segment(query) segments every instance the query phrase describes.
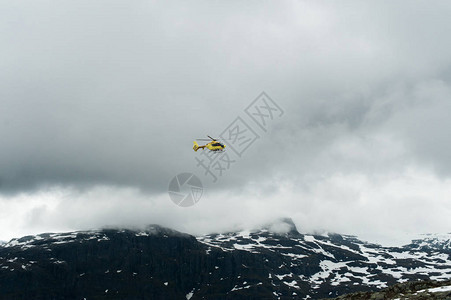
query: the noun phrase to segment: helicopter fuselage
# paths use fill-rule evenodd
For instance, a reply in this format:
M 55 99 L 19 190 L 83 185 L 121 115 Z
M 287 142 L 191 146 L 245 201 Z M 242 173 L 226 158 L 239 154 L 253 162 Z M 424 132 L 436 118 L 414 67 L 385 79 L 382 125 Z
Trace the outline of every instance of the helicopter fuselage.
M 225 145 L 215 140 L 213 140 L 213 141 L 206 144 L 207 145 L 199 146 L 195 140 L 193 148 L 195 152 L 196 151 L 199 149 L 203 149 L 206 148 L 211 151 L 224 151 Z
M 207 148 L 212 151 L 220 151 L 224 150 L 225 146 L 225 145 L 216 141 L 213 141 L 205 145 L 206 147 Z

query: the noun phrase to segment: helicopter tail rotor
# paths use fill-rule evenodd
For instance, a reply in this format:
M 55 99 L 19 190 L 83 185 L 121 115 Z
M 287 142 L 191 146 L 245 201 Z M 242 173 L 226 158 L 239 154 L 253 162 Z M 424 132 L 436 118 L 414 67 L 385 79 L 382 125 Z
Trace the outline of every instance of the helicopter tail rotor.
M 195 141 L 194 140 L 193 150 L 197 152 L 197 151 L 199 148 L 199 146 L 197 142 Z

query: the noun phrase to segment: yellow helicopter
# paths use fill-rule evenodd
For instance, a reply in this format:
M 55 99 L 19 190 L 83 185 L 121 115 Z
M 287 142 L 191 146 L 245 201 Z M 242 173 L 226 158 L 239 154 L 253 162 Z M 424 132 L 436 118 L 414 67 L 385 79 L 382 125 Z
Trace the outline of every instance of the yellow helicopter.
M 210 140 L 209 139 L 198 139 L 196 140 L 210 141 L 211 140 L 212 141 L 206 144 L 207 145 L 199 146 L 197 142 L 195 140 L 194 143 L 193 150 L 197 152 L 198 149 L 202 149 L 206 148 L 211 151 L 224 151 L 224 149 L 226 146 L 222 143 L 218 142 L 217 139 L 215 139 L 209 136 L 206 136 L 210 138 Z

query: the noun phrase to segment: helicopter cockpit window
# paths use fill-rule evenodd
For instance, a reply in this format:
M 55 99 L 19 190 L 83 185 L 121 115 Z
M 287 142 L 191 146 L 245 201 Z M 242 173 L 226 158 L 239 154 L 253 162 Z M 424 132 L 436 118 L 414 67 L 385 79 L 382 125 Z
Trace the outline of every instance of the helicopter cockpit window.
M 211 144 L 214 146 L 223 146 L 219 143 L 213 143 L 215 144 Z

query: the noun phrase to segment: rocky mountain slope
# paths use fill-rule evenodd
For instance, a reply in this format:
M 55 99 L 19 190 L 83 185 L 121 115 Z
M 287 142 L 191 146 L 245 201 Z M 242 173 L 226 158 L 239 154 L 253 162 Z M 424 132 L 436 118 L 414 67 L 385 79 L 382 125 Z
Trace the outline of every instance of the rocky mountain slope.
M 446 281 L 415 281 L 397 284 L 379 291 L 371 292 L 362 292 L 347 294 L 333 299 L 339 300 L 355 300 L 388 299 L 400 300 L 403 299 L 415 300 L 428 299 L 447 300 L 451 299 L 451 279 Z
M 49 233 L 12 240 L 0 247 L 0 294 L 2 299 L 240 299 L 310 299 L 329 298 L 355 292 L 376 291 L 398 283 L 421 280 L 451 280 L 451 253 L 448 236 L 433 237 L 429 236 L 402 247 L 385 247 L 360 241 L 354 237 L 335 234 L 321 235 L 301 234 L 288 218 L 275 225 L 253 232 L 246 231 L 223 234 L 213 234 L 197 237 L 154 225 L 142 231 L 108 229 L 93 231 L 62 233 Z

